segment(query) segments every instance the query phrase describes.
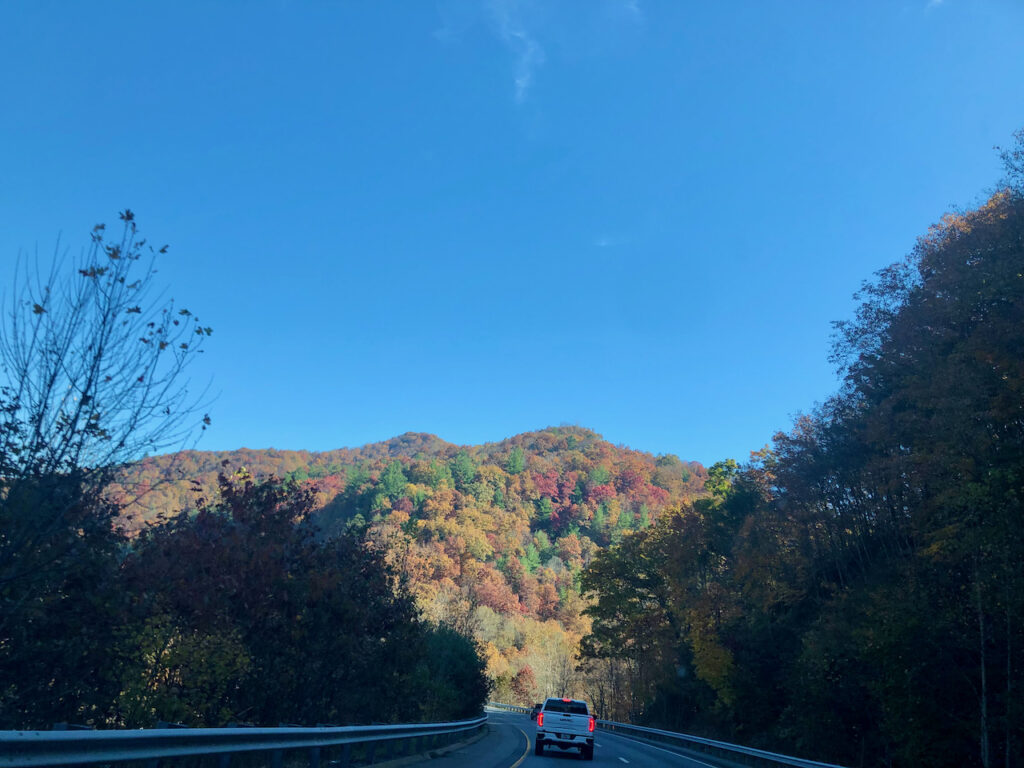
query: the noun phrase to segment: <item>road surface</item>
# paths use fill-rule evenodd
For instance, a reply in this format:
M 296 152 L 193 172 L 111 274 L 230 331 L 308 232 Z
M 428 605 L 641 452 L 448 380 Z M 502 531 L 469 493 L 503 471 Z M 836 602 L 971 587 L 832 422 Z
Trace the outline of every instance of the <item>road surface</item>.
M 525 714 L 502 711 L 488 711 L 489 720 L 486 735 L 477 742 L 459 748 L 444 756 L 422 762 L 432 768 L 555 768 L 583 763 L 578 750 L 561 752 L 555 748 L 546 748 L 543 756 L 533 755 L 535 723 Z M 593 765 L 640 768 L 652 767 L 691 768 L 718 768 L 710 763 L 677 754 L 665 748 L 653 746 L 598 730 L 595 735 L 595 747 Z

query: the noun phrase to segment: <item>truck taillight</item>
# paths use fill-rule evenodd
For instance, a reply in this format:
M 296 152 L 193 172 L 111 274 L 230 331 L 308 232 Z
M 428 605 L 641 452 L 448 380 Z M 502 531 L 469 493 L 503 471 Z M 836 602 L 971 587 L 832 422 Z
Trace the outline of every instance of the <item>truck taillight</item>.
M 537 716 L 537 724 L 538 728 L 543 726 L 544 714 L 543 712 L 539 712 Z
M 590 715 L 589 720 L 588 729 L 591 733 L 595 730 L 595 717 Z

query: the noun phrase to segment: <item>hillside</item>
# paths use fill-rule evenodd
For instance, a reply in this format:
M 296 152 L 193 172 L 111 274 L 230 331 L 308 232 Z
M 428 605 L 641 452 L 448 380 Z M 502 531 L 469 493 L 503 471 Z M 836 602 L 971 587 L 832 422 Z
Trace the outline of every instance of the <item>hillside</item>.
M 128 469 L 121 483 L 110 490 L 122 500 L 132 499 L 127 525 L 137 527 L 158 517 L 193 507 L 197 493 L 208 497 L 215 492 L 217 474 L 244 470 L 259 478 L 275 476 L 310 489 L 316 494 L 316 516 L 326 536 L 353 531 L 383 550 L 390 562 L 406 576 L 424 614 L 478 638 L 488 657 L 488 671 L 501 695 L 526 701 L 548 692 L 570 692 L 580 684 L 574 664 L 578 643 L 589 627 L 579 589 L 579 575 L 599 549 L 620 540 L 626 533 L 651 526 L 663 511 L 702 495 L 706 473 L 702 465 L 613 445 L 594 432 L 578 427 L 559 427 L 526 433 L 480 446 L 457 446 L 428 434 L 408 433 L 380 443 L 326 452 L 251 450 L 220 452 L 190 451 L 148 458 Z

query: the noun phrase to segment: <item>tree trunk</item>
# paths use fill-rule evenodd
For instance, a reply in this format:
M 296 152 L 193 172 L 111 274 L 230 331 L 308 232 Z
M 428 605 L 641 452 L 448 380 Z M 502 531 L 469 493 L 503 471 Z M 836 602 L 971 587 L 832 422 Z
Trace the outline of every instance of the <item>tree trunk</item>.
M 1013 628 L 1011 609 L 1012 590 L 1011 589 L 1012 569 L 1008 559 L 1006 563 L 1005 590 L 1006 647 L 1005 724 L 1005 768 L 1012 768 L 1012 738 L 1014 727 L 1014 721 L 1012 717 L 1012 697 L 1013 693 L 1012 682 L 1013 664 L 1012 646 Z
M 1007 595 L 1006 604 L 1006 624 L 1007 628 L 1006 645 L 1006 693 L 1005 716 L 1006 725 L 1005 736 L 1005 768 L 1011 768 L 1011 755 L 1013 722 L 1011 712 L 1012 706 L 1012 627 L 1010 609 L 1009 595 Z
M 986 634 L 985 619 L 983 607 L 980 571 L 976 558 L 975 563 L 975 582 L 976 606 L 979 630 L 980 666 L 980 681 L 981 685 L 980 698 L 980 757 L 983 768 L 990 768 L 989 727 L 988 723 Z

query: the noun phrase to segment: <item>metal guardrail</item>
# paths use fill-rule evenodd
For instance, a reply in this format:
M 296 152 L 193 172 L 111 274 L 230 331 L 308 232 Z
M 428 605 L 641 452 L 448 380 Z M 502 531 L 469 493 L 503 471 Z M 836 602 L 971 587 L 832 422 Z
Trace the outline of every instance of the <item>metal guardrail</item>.
M 797 768 L 842 768 L 838 765 L 812 761 L 690 735 L 621 723 L 613 721 L 597 720 L 596 725 L 600 729 L 646 742 L 662 743 L 678 747 L 692 753 L 697 753 L 736 764 L 769 768 L 781 766 L 793 766 Z M 492 702 L 488 702 L 488 707 L 510 711 L 529 713 L 530 708 Z
M 219 756 L 219 768 L 229 768 L 233 756 L 265 752 L 274 768 L 282 767 L 286 753 L 303 752 L 310 768 L 319 768 L 322 756 L 326 750 L 338 751 L 329 761 L 332 768 L 347 768 L 350 764 L 354 746 L 362 745 L 360 762 L 372 764 L 375 760 L 414 754 L 450 743 L 458 736 L 485 727 L 488 718 L 486 714 L 471 720 L 443 723 L 332 727 L 226 728 L 184 728 L 120 731 L 0 731 L 0 768 L 39 768 L 46 766 L 110 764 L 144 761 L 148 768 L 159 768 L 160 761 L 184 757 Z
M 488 702 L 486 706 L 492 708 L 500 710 L 520 712 L 521 713 L 527 713 L 531 712 L 531 708 L 514 705 L 492 702 Z

